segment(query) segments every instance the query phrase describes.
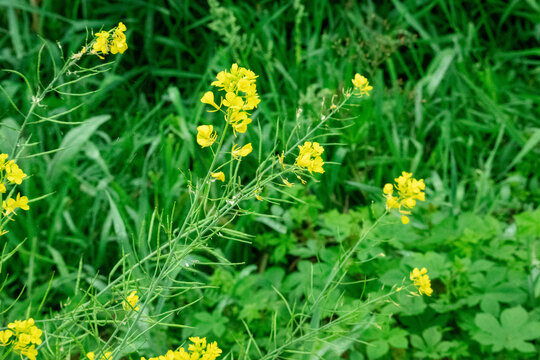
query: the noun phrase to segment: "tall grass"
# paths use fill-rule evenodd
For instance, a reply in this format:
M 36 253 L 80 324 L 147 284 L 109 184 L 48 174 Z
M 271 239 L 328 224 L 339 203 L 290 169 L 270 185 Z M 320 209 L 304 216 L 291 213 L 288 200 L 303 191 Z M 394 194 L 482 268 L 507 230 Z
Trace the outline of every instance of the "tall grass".
M 0 67 L 25 74 L 31 89 L 16 73 L 2 72 L 0 151 L 12 151 L 23 120 L 8 99 L 22 112 L 53 119 L 63 113 L 62 122 L 38 122 L 25 125 L 31 146 L 19 162 L 31 178 L 23 184 L 24 193 L 33 199 L 51 193 L 14 222 L 0 244 L 5 254 L 18 247 L 18 252 L 1 266 L 0 324 L 29 315 L 71 314 L 59 323 L 47 325 L 52 332 L 87 334 L 87 338 L 127 339 L 123 346 L 126 354 L 138 347 L 157 324 L 169 326 L 168 338 L 152 335 L 152 343 L 165 349 L 173 338 L 179 346 L 190 330 L 179 327 L 176 314 L 187 304 L 177 298 L 186 292 L 208 295 L 210 274 L 221 267 L 264 267 L 259 250 L 254 251 L 251 236 L 272 230 L 278 233 L 286 222 L 261 220 L 258 212 L 280 212 L 272 203 L 249 202 L 255 213 L 235 220 L 216 211 L 206 222 L 189 229 L 202 235 L 209 224 L 235 224 L 228 234 L 207 248 L 203 240 L 182 244 L 188 233 L 173 230 L 190 215 L 195 178 L 205 178 L 211 159 L 199 150 L 194 137 L 197 125 L 219 121 L 198 101 L 217 72 L 236 62 L 257 72 L 262 102 L 254 115 L 259 122 L 245 134 L 251 139 L 262 138 L 259 154 L 270 154 L 287 143 L 287 136 L 298 124 L 304 130 L 318 123 L 322 113 L 348 86 L 355 72 L 365 73 L 376 87 L 371 97 L 339 111 L 343 119 L 358 119 L 344 128 L 334 123 L 319 140 L 329 145 L 325 159 L 334 164 L 323 178 L 292 194 L 301 199 L 315 198 L 325 207 L 343 211 L 379 200 L 382 185 L 406 168 L 429 182 L 431 205 L 453 217 L 467 211 L 510 219 L 514 213 L 533 209 L 540 199 L 537 171 L 540 139 L 538 100 L 538 6 L 533 2 L 489 2 L 393 1 L 388 3 L 339 1 L 187 2 L 164 1 L 126 2 L 0 1 Z M 66 86 L 65 92 L 86 94 L 80 97 L 58 95 L 46 97 L 37 105 L 30 100 L 39 83 L 47 84 L 56 77 L 61 55 L 76 53 L 90 35 L 86 29 L 110 28 L 120 20 L 127 24 L 131 50 L 107 66 L 111 70 Z M 153 313 L 126 319 L 115 318 L 125 296 L 135 287 L 145 294 L 144 301 L 153 304 Z M 307 328 L 305 313 L 290 303 L 291 329 L 301 328 L 300 343 L 316 333 Z M 46 354 L 60 354 L 65 343 L 78 343 L 75 339 L 50 338 Z M 257 353 L 259 339 L 246 328 L 248 341 L 237 346 L 246 354 Z M 238 175 L 244 180 L 260 160 L 255 156 L 244 161 Z M 278 346 L 261 358 L 277 358 L 283 349 Z M 81 77 L 80 73 L 61 76 L 64 83 Z M 277 325 L 273 325 L 271 342 L 278 343 Z M 180 271 L 189 273 L 181 281 L 170 275 Z M 96 59 L 83 58 L 81 63 L 89 68 Z M 98 315 L 102 312 L 115 319 L 112 324 Z M 91 330 L 79 328 L 83 318 L 90 326 Z M 78 344 L 80 354 L 91 343 Z M 312 328 L 326 327 L 313 320 Z M 310 347 L 296 351 L 314 352 Z

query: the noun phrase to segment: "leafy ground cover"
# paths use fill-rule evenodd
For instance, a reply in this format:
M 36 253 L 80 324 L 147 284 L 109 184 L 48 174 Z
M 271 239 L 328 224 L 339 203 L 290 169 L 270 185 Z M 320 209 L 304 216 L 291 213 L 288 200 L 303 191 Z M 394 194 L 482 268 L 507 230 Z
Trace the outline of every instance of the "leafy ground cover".
M 16 141 L 24 115 L 32 105 L 31 93 L 54 78 L 64 56 L 75 54 L 101 29 L 110 29 L 120 21 L 126 24 L 129 49 L 94 75 L 69 85 L 87 73 L 66 74 L 64 92 L 43 97 L 26 131 L 28 148 L 19 164 L 30 177 L 22 183 L 21 191 L 31 199 L 30 210 L 20 214 L 0 239 L 0 326 L 31 316 L 50 340 L 40 348 L 38 358 L 79 358 L 105 344 L 115 348 L 114 357 L 132 359 L 163 353 L 194 335 L 217 341 L 227 359 L 392 359 L 537 358 L 539 333 L 540 169 L 539 71 L 540 5 L 533 1 L 397 1 L 388 2 L 318 1 L 203 2 L 151 1 L 0 1 L 0 66 L 25 75 L 29 85 L 16 73 L 3 71 L 0 80 L 0 152 L 9 154 Z M 251 212 L 237 218 L 229 215 L 219 218 L 229 232 L 209 238 L 177 250 L 176 265 L 159 284 L 152 275 L 168 263 L 163 255 L 152 252 L 179 234 L 173 230 L 188 217 L 196 179 L 204 177 L 213 158 L 196 143 L 197 126 L 220 121 L 200 100 L 218 73 L 235 63 L 255 71 L 261 102 L 245 135 L 250 141 L 262 137 L 257 154 L 279 154 L 274 145 L 285 145 L 294 129 L 311 129 L 340 98 L 357 71 L 367 77 L 374 89 L 369 97 L 355 98 L 339 111 L 340 122 L 329 122 L 316 137 L 324 147 L 325 173 L 303 185 L 271 189 L 261 195 L 267 200 L 246 199 L 243 207 Z M 418 204 L 407 226 L 393 213 L 378 219 L 385 212 L 382 188 L 404 171 L 426 182 L 426 201 Z M 126 323 L 116 309 L 133 288 L 154 291 L 140 318 Z M 416 267 L 429 269 L 434 295 L 419 297 L 395 288 L 408 285 L 409 272 Z M 259 156 L 246 157 L 238 175 L 247 181 L 262 160 Z M 156 260 L 138 272 L 128 271 L 134 258 Z M 87 56 L 80 63 L 88 68 L 110 61 Z M 128 327 L 146 335 L 133 340 L 122 332 Z M 122 272 L 126 274 L 102 299 L 100 295 Z

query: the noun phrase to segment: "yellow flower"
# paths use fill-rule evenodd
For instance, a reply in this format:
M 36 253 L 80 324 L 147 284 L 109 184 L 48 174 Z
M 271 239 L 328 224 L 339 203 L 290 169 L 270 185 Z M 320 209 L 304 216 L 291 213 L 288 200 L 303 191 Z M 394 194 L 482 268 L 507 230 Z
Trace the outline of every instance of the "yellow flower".
M 20 208 L 24 210 L 29 210 L 28 202 L 28 198 L 25 196 L 21 197 L 19 192 L 16 198 L 17 199 L 8 198 L 7 201 L 3 201 L 3 207 L 6 211 L 6 215 L 8 215 L 13 212 L 18 208 Z
M 139 299 L 139 296 L 137 295 L 137 291 L 132 291 L 128 297 L 125 299 L 128 301 L 123 301 L 122 303 L 123 309 L 127 311 L 130 310 L 139 311 L 139 306 L 137 306 L 137 303 Z
M 236 144 L 233 145 L 232 151 L 232 155 L 235 159 L 239 159 L 240 157 L 244 157 L 248 155 L 252 152 L 252 145 L 251 143 L 247 143 L 249 144 L 245 145 L 241 148 Z
M 202 125 L 198 127 L 197 128 L 198 132 L 197 137 L 197 142 L 202 148 L 210 146 L 214 143 L 217 138 L 217 133 L 213 131 L 213 126 L 211 125 Z
M 364 95 L 369 96 L 369 92 L 373 89 L 373 87 L 369 85 L 367 78 L 357 73 L 352 81 L 353 84 L 356 90 L 358 90 L 360 95 Z
M 35 348 L 35 345 L 31 345 L 30 347 L 20 348 L 19 349 L 16 345 L 13 350 L 21 354 L 21 359 L 24 355 L 25 356 L 30 360 L 36 360 L 36 355 L 37 357 L 38 352 Z
M 401 176 L 395 179 L 394 178 L 396 185 L 389 184 L 385 184 L 383 191 L 386 201 L 386 206 L 387 210 L 398 209 L 401 215 L 401 220 L 403 224 L 407 224 L 411 221 L 407 215 L 411 215 L 411 211 L 416 205 L 416 200 L 425 201 L 425 185 L 423 179 L 417 180 L 412 177 L 412 173 L 402 172 Z M 397 196 L 393 196 L 394 188 L 397 188 L 398 192 Z
M 7 190 L 6 189 L 5 185 L 2 183 L 0 183 L 0 194 L 5 193 L 6 193 Z
M 0 171 L 4 170 L 7 164 L 6 159 L 7 161 L 8 155 L 8 154 L 1 153 L 0 156 Z
M 96 38 L 96 39 L 93 45 L 93 50 L 96 52 L 100 52 L 103 54 L 108 54 L 109 50 L 108 41 L 109 37 L 109 33 L 105 31 L 101 31 L 95 34 Z
M 244 102 L 241 96 L 236 95 L 234 92 L 227 92 L 225 98 L 224 102 L 223 100 L 223 105 L 228 107 L 232 109 L 242 109 L 244 105 Z
M 221 355 L 222 351 L 222 350 L 218 348 L 217 342 L 213 342 L 208 344 L 206 349 L 203 353 L 202 360 L 214 360 Z
M 258 95 L 250 95 L 252 96 L 247 96 L 246 99 L 243 109 L 246 110 L 251 110 L 257 107 L 257 106 L 260 102 L 261 101 Z
M 14 338 L 10 341 L 13 345 L 13 351 L 21 355 L 21 358 L 25 356 L 32 360 L 35 360 L 38 353 L 34 346 L 42 343 L 40 336 L 42 335 L 42 331 L 33 324 L 35 324 L 34 319 L 30 318 L 26 320 L 17 320 L 7 325 L 10 330 L 6 330 L 0 333 L 0 340 L 3 344 L 4 347 L 13 335 Z
M 211 105 L 218 110 L 219 110 L 221 106 L 219 106 L 215 103 L 214 96 L 213 92 L 209 91 L 203 95 L 203 96 L 200 101 L 203 103 L 205 103 Z
M 126 31 L 126 27 L 121 21 L 113 33 L 112 41 L 111 39 L 110 45 L 110 49 L 112 54 L 114 54 L 118 53 L 123 54 L 128 48 L 124 31 Z
M 236 132 L 243 133 L 245 133 L 247 129 L 247 125 L 251 123 L 252 119 L 248 117 L 248 115 L 246 112 L 233 110 L 228 117 L 228 121 L 232 126 L 235 134 L 236 136 Z
M 111 354 L 113 353 L 109 351 L 110 352 L 106 352 L 102 355 L 101 360 L 108 360 L 112 359 Z M 95 359 L 95 355 L 94 352 L 88 352 L 86 355 L 86 356 L 89 360 L 93 360 Z
M 0 342 L 1 342 L 0 346 L 4 346 L 8 345 L 10 339 L 13 334 L 14 333 L 10 330 L 3 330 L 5 331 L 0 331 Z
M 188 345 L 188 351 L 200 353 L 201 352 L 205 349 L 206 345 L 206 338 L 192 337 L 188 338 L 193 344 Z
M 324 173 L 323 167 L 324 163 L 320 155 L 324 152 L 324 148 L 318 143 L 305 142 L 304 145 L 300 145 L 298 146 L 300 150 L 297 158 L 295 164 L 301 168 L 306 168 L 311 173 L 313 172 Z
M 211 176 L 214 178 L 223 182 L 225 181 L 225 174 L 223 172 L 219 172 L 215 173 L 211 172 Z
M 427 270 L 425 267 L 420 270 L 418 268 L 414 268 L 410 274 L 410 278 L 414 283 L 414 285 L 418 288 L 420 295 L 425 294 L 429 296 L 434 292 L 431 287 L 431 283 L 428 275 L 427 274 Z
M 27 176 L 18 166 L 13 160 L 6 162 L 4 167 L 6 172 L 6 176 L 7 180 L 13 183 L 20 185 L 21 184 L 23 179 L 27 177 Z

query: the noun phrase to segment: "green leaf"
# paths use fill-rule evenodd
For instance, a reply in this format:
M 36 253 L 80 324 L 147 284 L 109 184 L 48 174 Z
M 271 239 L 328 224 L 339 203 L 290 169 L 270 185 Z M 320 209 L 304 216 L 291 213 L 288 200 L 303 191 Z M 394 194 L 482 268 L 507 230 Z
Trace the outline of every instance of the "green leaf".
M 425 347 L 426 347 L 423 339 L 419 336 L 415 334 L 411 335 L 411 343 L 413 346 L 414 347 L 418 349 L 425 349 Z
M 505 331 L 505 332 L 510 333 L 515 331 L 522 327 L 527 321 L 528 317 L 527 312 L 520 306 L 513 308 L 504 310 L 501 315 L 501 324 Z
M 377 359 L 381 357 L 387 353 L 389 349 L 388 343 L 386 341 L 382 340 L 378 340 L 368 344 L 366 348 L 366 352 L 368 356 L 369 359 Z
M 408 347 L 407 335 L 408 333 L 404 330 L 399 328 L 395 328 L 390 331 L 390 336 L 388 337 L 388 341 L 391 346 L 395 348 L 397 348 L 404 349 Z
M 53 180 L 58 178 L 64 166 L 72 159 L 73 159 L 82 148 L 87 140 L 94 134 L 98 127 L 111 118 L 111 115 L 100 115 L 88 119 L 82 124 L 70 130 L 65 136 L 60 146 L 62 150 L 56 154 L 51 163 L 48 170 L 49 178 Z
M 489 333 L 493 333 L 496 328 L 498 332 L 502 332 L 502 331 L 501 327 L 497 320 L 493 315 L 484 313 L 480 313 L 482 314 L 477 314 L 475 318 L 475 324 L 481 329 Z
M 442 337 L 442 334 L 435 325 L 423 331 L 423 336 L 426 343 L 428 347 L 433 348 L 435 348 L 437 344 L 441 341 Z

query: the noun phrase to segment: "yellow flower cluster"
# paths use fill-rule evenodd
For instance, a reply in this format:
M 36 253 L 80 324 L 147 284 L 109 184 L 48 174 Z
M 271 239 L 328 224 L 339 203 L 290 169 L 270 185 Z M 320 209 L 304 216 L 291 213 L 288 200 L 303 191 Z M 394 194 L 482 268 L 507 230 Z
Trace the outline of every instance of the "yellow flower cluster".
M 133 291 L 127 296 L 126 300 L 128 301 L 123 301 L 122 304 L 124 310 L 127 311 L 131 310 L 138 311 L 139 311 L 139 306 L 137 305 L 139 298 L 138 294 L 137 296 L 137 291 Z
M 125 25 L 121 21 L 113 31 L 111 36 L 110 31 L 101 31 L 95 34 L 96 38 L 93 45 L 93 49 L 92 53 L 99 56 L 99 54 L 106 54 L 110 53 L 115 54 L 119 53 L 122 54 L 129 48 L 126 41 L 126 36 L 124 33 L 127 29 Z
M 369 96 L 370 92 L 373 88 L 373 87 L 369 85 L 369 82 L 366 77 L 363 76 L 357 73 L 356 73 L 354 79 L 353 77 L 352 82 L 356 91 L 358 91 L 358 94 L 362 96 L 364 95 Z
M 17 320 L 14 322 L 8 324 L 8 329 L 0 332 L 0 346 L 4 347 L 10 345 L 11 345 L 14 352 L 20 354 L 21 358 L 25 356 L 31 360 L 36 360 L 38 352 L 34 345 L 40 345 L 42 341 L 41 340 L 42 331 L 34 325 L 34 319 L 30 318 L 27 320 Z
M 414 268 L 410 274 L 410 278 L 414 283 L 414 285 L 418 288 L 420 295 L 425 294 L 429 296 L 433 293 L 431 286 L 431 282 L 427 274 L 427 270 L 425 267 L 420 270 L 418 268 Z
M 11 184 L 20 185 L 27 176 L 19 167 L 14 160 L 8 160 L 8 154 L 0 154 L 0 200 L 3 194 L 7 192 L 6 185 Z M 5 200 L 2 201 L 2 207 L 4 211 L 3 215 L 7 216 L 13 213 L 16 214 L 15 210 L 19 208 L 23 210 L 29 210 L 28 202 L 28 198 L 17 193 L 16 199 L 9 197 Z M 3 229 L 5 222 L 1 220 L 0 225 L 0 236 L 6 233 Z
M 315 172 L 320 173 L 324 173 L 323 167 L 324 163 L 320 155 L 324 152 L 324 148 L 320 144 L 316 142 L 306 142 L 302 145 L 298 146 L 300 150 L 297 158 L 295 164 L 301 168 L 306 168 L 310 173 Z
M 412 177 L 412 173 L 402 172 L 401 176 L 395 179 L 395 185 L 388 183 L 384 186 L 383 191 L 384 195 L 386 198 L 386 206 L 387 210 L 394 209 L 398 209 L 401 214 L 401 220 L 403 224 L 408 224 L 410 220 L 407 215 L 411 214 L 411 209 L 415 207 L 416 203 L 416 200 L 425 201 L 425 185 L 423 179 L 417 180 Z M 396 196 L 392 195 L 395 187 L 398 191 L 398 195 Z
M 106 352 L 102 355 L 100 360 L 108 360 L 112 359 L 111 354 L 113 353 L 109 351 L 110 352 Z M 90 360 L 95 360 L 95 353 L 93 352 L 88 352 L 86 355 L 86 357 Z
M 214 360 L 222 354 L 222 350 L 218 348 L 217 342 L 207 343 L 206 338 L 190 337 L 189 340 L 193 343 L 188 346 L 188 352 L 182 347 L 176 351 L 170 350 L 164 355 L 150 358 L 147 360 Z M 141 356 L 141 360 L 145 360 L 147 359 Z
M 257 75 L 252 71 L 243 67 L 233 64 L 230 71 L 224 70 L 217 74 L 216 79 L 211 85 L 217 87 L 219 91 L 225 92 L 225 98 L 221 97 L 219 106 L 215 100 L 214 93 L 211 91 L 206 92 L 201 99 L 202 103 L 208 104 L 215 108 L 215 111 L 221 111 L 224 115 L 227 124 L 231 126 L 236 137 L 236 133 L 246 133 L 248 125 L 252 122 L 249 111 L 254 109 L 259 105 L 260 101 L 257 91 L 256 82 Z M 212 146 L 218 138 L 217 132 L 214 131 L 213 125 L 202 125 L 197 127 L 197 143 L 203 148 Z M 233 144 L 231 151 L 232 157 L 237 160 L 250 154 L 253 150 L 251 142 L 241 147 L 237 144 Z M 225 181 L 225 174 L 222 172 L 211 172 L 211 176 L 216 180 Z

